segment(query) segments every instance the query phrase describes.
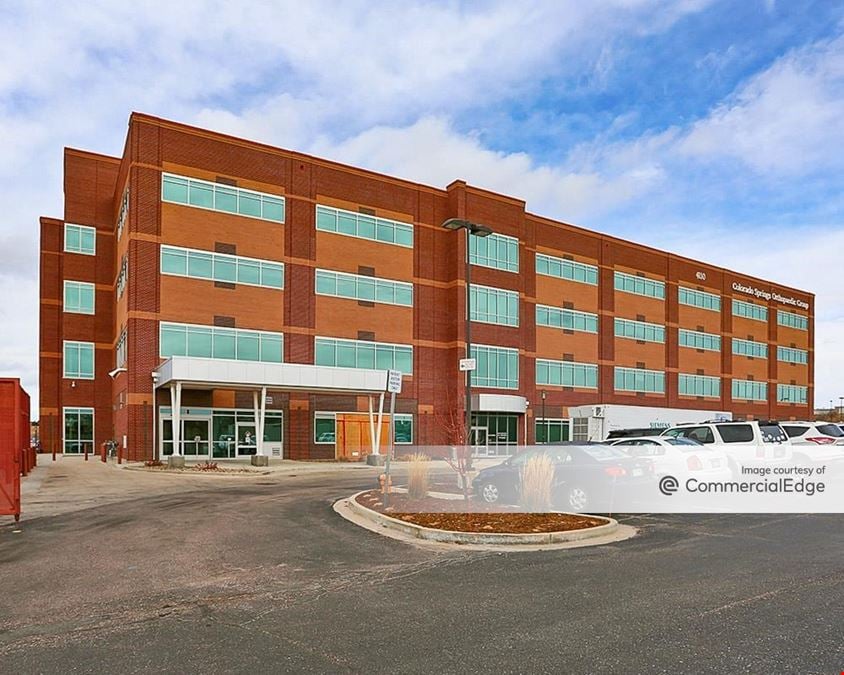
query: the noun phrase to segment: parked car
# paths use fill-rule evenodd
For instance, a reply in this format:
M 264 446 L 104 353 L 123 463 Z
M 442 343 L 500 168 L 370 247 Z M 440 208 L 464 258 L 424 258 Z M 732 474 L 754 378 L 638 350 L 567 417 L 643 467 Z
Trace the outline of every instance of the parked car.
M 552 492 L 552 503 L 555 508 L 568 511 L 586 511 L 601 503 L 607 504 L 612 497 L 654 482 L 653 464 L 648 459 L 631 457 L 619 449 L 605 444 L 579 445 L 546 446 L 525 451 L 509 458 L 503 463 L 481 470 L 473 481 L 473 494 L 485 503 L 518 504 L 522 468 L 529 459 L 539 454 L 546 454 L 552 459 L 555 470 Z
M 656 477 L 668 475 L 686 478 L 693 477 L 709 481 L 730 480 L 734 476 L 727 453 L 715 445 L 706 446 L 690 438 L 661 436 L 657 437 L 623 438 L 610 443 L 634 457 L 644 457 L 652 460 Z
M 662 436 L 690 438 L 706 445 L 713 445 L 721 447 L 730 460 L 730 467 L 738 476 L 741 467 L 766 466 L 775 466 L 790 462 L 792 458 L 791 442 L 782 426 L 777 421 L 754 421 L 719 421 L 678 425 L 664 431 Z
M 806 422 L 791 421 L 781 423 L 791 441 L 795 461 L 807 463 L 844 463 L 844 431 L 836 424 L 828 422 Z

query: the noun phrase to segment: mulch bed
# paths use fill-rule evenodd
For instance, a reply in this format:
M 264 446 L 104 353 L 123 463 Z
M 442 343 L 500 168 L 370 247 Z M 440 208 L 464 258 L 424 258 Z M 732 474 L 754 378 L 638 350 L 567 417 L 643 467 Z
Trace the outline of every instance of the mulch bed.
M 467 503 L 462 500 L 447 500 L 428 497 L 424 499 L 410 499 L 407 494 L 393 492 L 390 496 L 390 507 L 385 510 L 380 490 L 370 490 L 356 497 L 358 503 L 377 512 L 411 523 L 426 527 L 459 532 L 498 533 L 541 533 L 578 530 L 604 525 L 608 521 L 588 516 L 553 513 L 521 513 L 514 507 L 490 505 L 474 500 Z

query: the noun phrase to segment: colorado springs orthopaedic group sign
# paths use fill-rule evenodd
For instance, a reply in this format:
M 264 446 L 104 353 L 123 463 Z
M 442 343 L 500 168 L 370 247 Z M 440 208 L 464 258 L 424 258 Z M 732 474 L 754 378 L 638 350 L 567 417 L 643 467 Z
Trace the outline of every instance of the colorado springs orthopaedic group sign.
M 773 300 L 777 302 L 802 308 L 808 310 L 810 305 L 802 300 L 792 297 L 786 297 L 776 292 L 767 291 L 751 286 L 742 284 L 738 282 L 732 282 L 732 288 L 733 290 L 764 299 L 768 301 Z

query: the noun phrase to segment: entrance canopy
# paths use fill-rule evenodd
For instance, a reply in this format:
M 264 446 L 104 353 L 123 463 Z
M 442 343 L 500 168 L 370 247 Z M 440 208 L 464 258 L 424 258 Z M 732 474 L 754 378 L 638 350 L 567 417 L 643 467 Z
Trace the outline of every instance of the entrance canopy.
M 387 370 L 381 370 L 320 366 L 305 364 L 255 362 L 180 356 L 173 356 L 159 366 L 157 386 L 161 387 L 179 382 L 184 388 L 201 389 L 217 388 L 240 389 L 259 389 L 264 387 L 276 390 L 324 393 L 366 394 L 381 393 L 386 390 Z
M 252 391 L 256 438 L 256 454 L 263 455 L 263 446 L 267 390 L 296 391 L 370 396 L 369 415 L 373 454 L 379 455 L 383 414 L 384 393 L 386 389 L 388 370 L 348 368 L 299 364 L 254 362 L 181 356 L 173 356 L 159 366 L 156 373 L 156 388 L 166 387 L 170 388 L 174 454 L 181 454 L 180 421 L 182 389 L 236 389 Z M 376 421 L 371 398 L 371 394 L 379 394 L 379 407 Z

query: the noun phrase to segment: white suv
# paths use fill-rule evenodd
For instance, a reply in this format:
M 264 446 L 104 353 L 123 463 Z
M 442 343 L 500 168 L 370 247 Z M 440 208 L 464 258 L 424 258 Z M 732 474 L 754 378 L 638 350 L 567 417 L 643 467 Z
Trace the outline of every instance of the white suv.
M 740 466 L 770 466 L 783 464 L 792 461 L 792 451 L 791 442 L 781 425 L 774 421 L 754 421 L 718 421 L 677 425 L 664 431 L 662 435 L 667 436 L 690 438 L 706 445 L 714 445 L 724 450 L 730 460 L 732 470 L 736 474 L 740 474 Z
M 844 462 L 844 433 L 838 425 L 827 422 L 803 422 L 790 421 L 780 423 L 788 435 L 794 448 L 794 457 L 796 461 L 810 462 L 833 463 Z

